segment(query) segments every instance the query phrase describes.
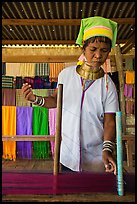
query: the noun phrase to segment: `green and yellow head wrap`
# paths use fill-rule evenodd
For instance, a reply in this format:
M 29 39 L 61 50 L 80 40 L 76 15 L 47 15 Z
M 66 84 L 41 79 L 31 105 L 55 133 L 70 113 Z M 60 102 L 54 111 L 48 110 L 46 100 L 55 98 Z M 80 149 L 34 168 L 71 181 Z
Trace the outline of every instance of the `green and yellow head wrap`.
M 98 36 L 102 36 L 107 37 L 111 40 L 112 44 L 112 47 L 115 47 L 117 34 L 117 23 L 109 19 L 103 18 L 104 17 L 94 16 L 96 17 L 92 17 L 86 18 L 81 20 L 81 24 L 80 29 L 76 42 L 76 44 L 80 44 L 78 45 L 83 46 L 83 41 L 84 41 L 92 37 Z

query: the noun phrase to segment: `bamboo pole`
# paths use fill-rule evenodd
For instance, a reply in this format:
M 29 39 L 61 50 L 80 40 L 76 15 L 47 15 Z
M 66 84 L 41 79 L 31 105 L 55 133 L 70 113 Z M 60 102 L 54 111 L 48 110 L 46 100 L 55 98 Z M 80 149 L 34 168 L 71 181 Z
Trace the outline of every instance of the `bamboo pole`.
M 58 87 L 57 103 L 57 111 L 56 126 L 55 142 L 54 162 L 54 175 L 58 175 L 59 171 L 59 163 L 60 147 L 61 135 L 61 131 L 62 115 L 62 103 L 63 89 L 63 85 L 61 84 L 59 84 Z
M 124 194 L 123 176 L 123 156 L 122 141 L 122 130 L 121 132 L 122 128 L 121 121 L 122 116 L 122 112 L 118 111 L 120 112 L 116 112 L 116 131 L 117 135 L 116 133 L 117 147 L 117 188 L 118 194 L 119 196 L 123 196 Z
M 116 65 L 118 73 L 119 81 L 120 91 L 119 95 L 120 103 L 120 108 L 122 112 L 122 131 L 124 135 L 126 130 L 126 125 L 125 114 L 126 116 L 125 109 L 125 105 L 124 90 L 124 77 L 123 64 L 123 60 L 120 48 L 119 46 L 116 46 L 114 50 L 115 52 Z

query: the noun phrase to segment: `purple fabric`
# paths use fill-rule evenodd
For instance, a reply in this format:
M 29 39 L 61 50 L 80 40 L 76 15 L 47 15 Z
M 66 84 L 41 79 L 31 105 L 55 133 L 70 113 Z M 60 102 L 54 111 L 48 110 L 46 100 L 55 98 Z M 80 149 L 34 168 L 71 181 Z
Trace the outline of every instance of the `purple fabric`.
M 133 94 L 133 84 L 125 84 L 124 87 L 124 96 L 127 97 L 131 98 Z
M 29 173 L 3 172 L 2 175 L 2 194 L 68 194 L 77 193 L 106 192 L 113 193 L 117 194 L 117 178 L 114 174 L 110 173 L 101 173 L 103 174 L 95 173 L 62 173 L 55 176 L 49 173 Z M 128 174 L 124 176 L 124 180 L 125 184 L 124 189 L 125 192 L 135 192 L 135 175 L 133 174 Z
M 31 107 L 16 107 L 16 135 L 32 135 L 32 118 L 33 108 Z M 26 158 L 31 159 L 32 157 L 32 142 L 30 141 L 17 141 L 17 158 Z

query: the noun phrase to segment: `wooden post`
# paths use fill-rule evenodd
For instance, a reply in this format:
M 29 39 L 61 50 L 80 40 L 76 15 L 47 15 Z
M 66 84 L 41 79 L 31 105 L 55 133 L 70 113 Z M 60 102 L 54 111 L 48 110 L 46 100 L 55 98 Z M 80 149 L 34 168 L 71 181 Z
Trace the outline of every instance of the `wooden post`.
M 57 112 L 56 127 L 55 142 L 54 160 L 54 175 L 57 175 L 59 172 L 59 163 L 60 147 L 61 135 L 61 131 L 62 115 L 62 104 L 63 88 L 63 84 L 59 84 L 58 87 L 57 103 Z
M 119 81 L 120 91 L 119 95 L 120 101 L 120 108 L 122 112 L 122 130 L 123 134 L 125 134 L 126 128 L 126 122 L 125 117 L 126 119 L 125 112 L 125 105 L 124 90 L 124 77 L 123 64 L 122 53 L 121 55 L 120 47 L 118 46 L 116 46 L 114 50 L 115 52 L 116 65 L 118 73 Z

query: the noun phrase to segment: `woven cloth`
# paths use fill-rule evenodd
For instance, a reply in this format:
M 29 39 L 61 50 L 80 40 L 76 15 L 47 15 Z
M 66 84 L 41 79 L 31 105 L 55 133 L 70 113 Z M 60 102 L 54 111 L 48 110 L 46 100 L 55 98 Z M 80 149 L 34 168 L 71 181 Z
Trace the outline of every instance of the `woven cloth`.
M 47 76 L 45 75 L 49 76 L 50 72 L 49 63 L 36 63 L 35 66 L 35 76 Z
M 33 107 L 33 118 L 32 125 L 33 135 L 47 135 L 49 134 L 48 119 L 48 110 L 47 108 L 39 107 Z M 33 158 L 38 159 L 43 159 L 50 158 L 51 154 L 50 143 L 49 141 L 34 141 L 33 144 Z
M 33 108 L 31 107 L 16 107 L 16 135 L 32 135 L 32 116 Z M 32 157 L 32 142 L 30 141 L 17 141 L 17 158 L 26 158 L 31 159 Z
M 7 88 L 3 88 L 2 91 L 2 105 L 5 106 L 15 106 L 16 104 L 16 89 Z
M 9 136 L 15 136 L 16 134 L 16 107 L 14 106 L 2 106 L 2 135 Z M 2 157 L 5 159 L 16 160 L 16 142 L 14 141 L 3 141 L 3 153 Z
M 22 93 L 22 90 L 20 89 L 16 89 L 16 106 L 31 106 L 31 103 L 25 99 Z
M 12 76 L 6 76 L 2 75 L 2 88 L 13 88 L 14 86 L 14 77 Z
M 56 122 L 57 108 L 50 108 L 49 111 L 49 129 L 50 135 L 55 135 L 56 131 Z M 55 142 L 54 141 L 50 141 L 51 146 L 52 158 L 54 158 L 54 148 Z

